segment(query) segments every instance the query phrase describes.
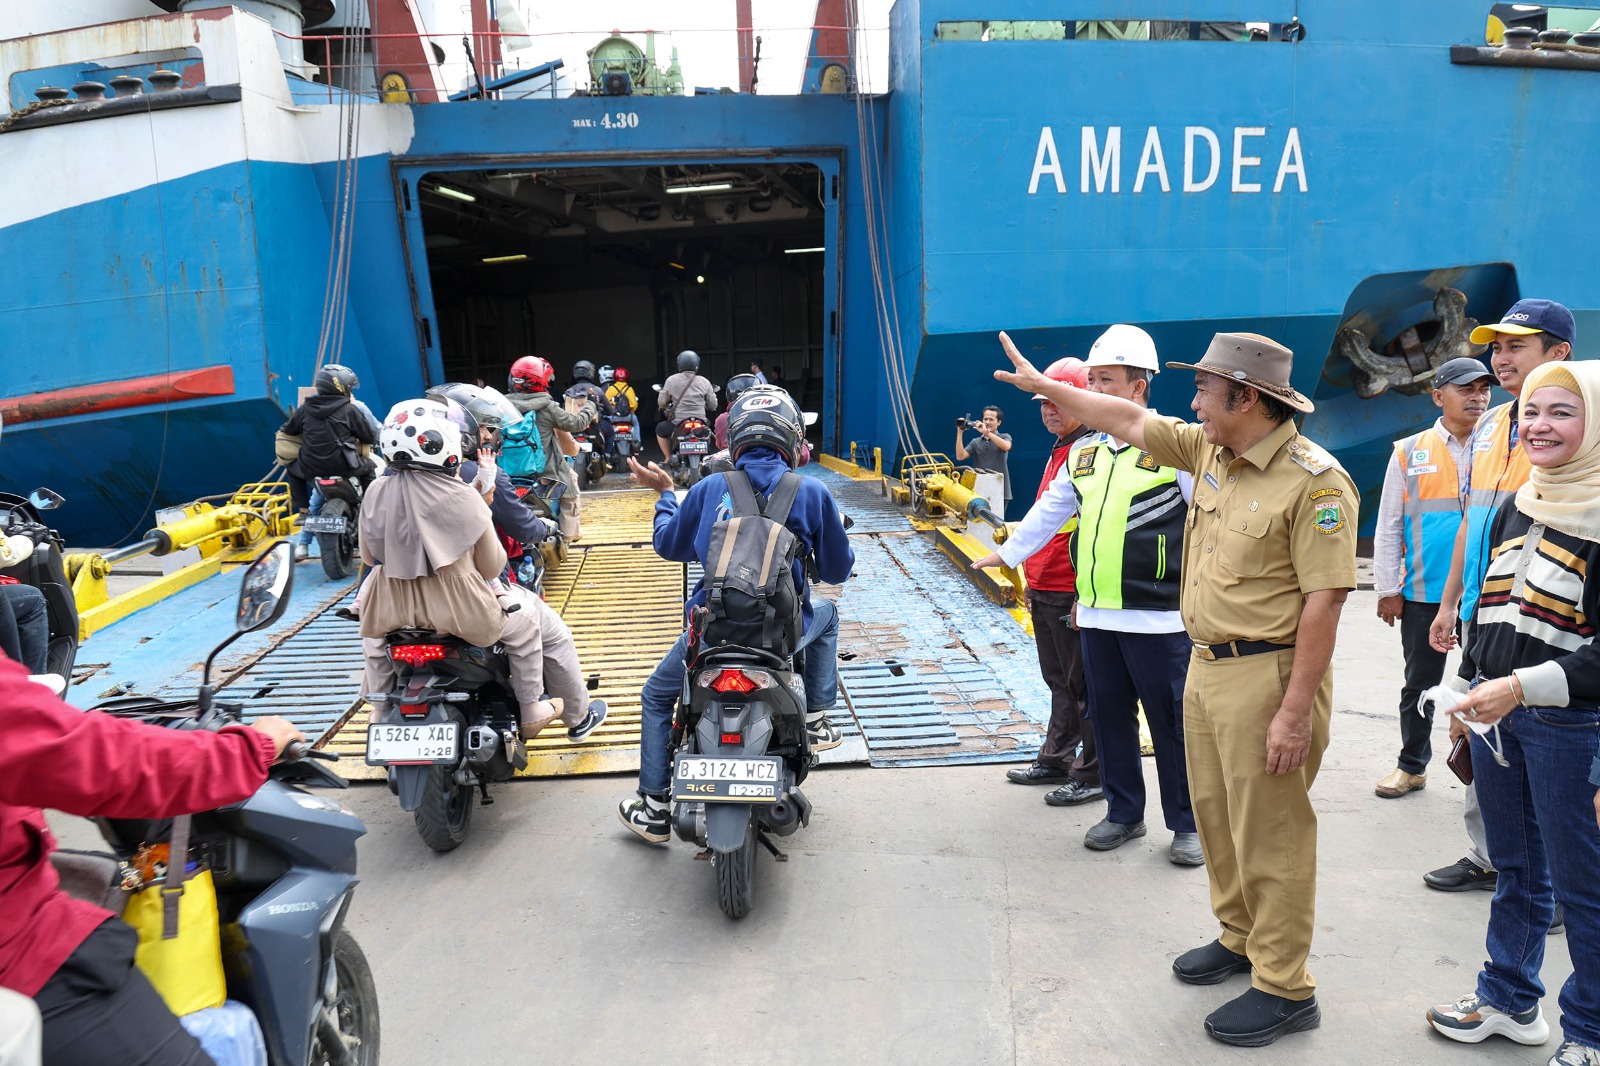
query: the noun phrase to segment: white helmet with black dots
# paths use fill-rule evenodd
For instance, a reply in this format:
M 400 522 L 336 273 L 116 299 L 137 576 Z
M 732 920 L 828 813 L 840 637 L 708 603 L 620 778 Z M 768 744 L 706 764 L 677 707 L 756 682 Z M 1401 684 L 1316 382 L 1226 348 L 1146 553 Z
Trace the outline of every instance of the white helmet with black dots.
M 445 405 L 433 399 L 419 398 L 397 403 L 390 411 L 384 423 L 381 444 L 386 459 L 396 467 L 431 466 L 454 471 L 462 460 L 462 432 Z

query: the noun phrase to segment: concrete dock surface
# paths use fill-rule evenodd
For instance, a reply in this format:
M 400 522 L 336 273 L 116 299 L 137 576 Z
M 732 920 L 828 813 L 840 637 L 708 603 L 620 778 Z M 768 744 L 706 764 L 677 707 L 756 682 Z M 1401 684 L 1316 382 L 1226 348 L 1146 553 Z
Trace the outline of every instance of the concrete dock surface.
M 1204 870 L 1171 865 L 1149 759 L 1150 834 L 1108 854 L 1085 850 L 1082 833 L 1104 815 L 1102 802 L 1058 810 L 1043 803 L 1044 788 L 1008 784 L 1002 766 L 818 770 L 804 787 L 816 806 L 811 826 L 783 842 L 789 862 L 758 856 L 754 912 L 736 923 L 717 910 L 711 870 L 690 845 L 646 846 L 616 821 L 615 805 L 634 788 L 630 776 L 539 779 L 496 788 L 494 805 L 476 810 L 470 839 L 454 854 L 431 854 L 384 787 L 364 784 L 341 796 L 368 824 L 351 926 L 369 956 L 381 996 L 383 1063 L 394 1066 L 440 1063 L 857 1064 L 1058 1066 L 1065 1063 L 1545 1063 L 1560 1041 L 1556 992 L 1571 970 L 1564 935 L 1550 936 L 1544 972 L 1551 1041 L 1540 1049 L 1493 1038 L 1476 1047 L 1455 1044 L 1428 1030 L 1424 1009 L 1472 991 L 1483 958 L 1489 892 L 1442 893 L 1423 886 L 1421 874 L 1463 855 L 1462 790 L 1448 770 L 1441 722 L 1427 788 L 1396 801 L 1376 798 L 1372 786 L 1394 766 L 1401 667 L 1398 632 L 1377 620 L 1373 593 L 1356 592 L 1347 604 L 1337 651 L 1333 735 L 1313 795 L 1320 817 L 1317 929 L 1311 962 L 1323 1015 L 1321 1027 L 1255 1050 L 1226 1047 L 1203 1034 L 1204 1015 L 1248 987 L 1244 976 L 1210 988 L 1183 986 L 1169 972 L 1174 957 L 1215 937 Z M 69 847 L 94 844 L 87 824 L 57 817 Z

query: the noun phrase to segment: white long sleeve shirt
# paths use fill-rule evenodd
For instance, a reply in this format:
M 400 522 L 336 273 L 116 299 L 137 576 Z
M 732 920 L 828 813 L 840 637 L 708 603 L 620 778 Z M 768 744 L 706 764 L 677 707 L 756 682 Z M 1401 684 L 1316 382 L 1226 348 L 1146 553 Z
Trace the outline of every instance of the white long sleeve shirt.
M 1404 587 L 1404 493 L 1405 475 L 1400 466 L 1398 455 L 1392 449 L 1386 469 L 1374 534 L 1374 586 L 1378 597 L 1401 595 Z M 1456 466 L 1464 496 L 1472 436 L 1459 440 L 1452 435 L 1440 417 L 1432 427 L 1445 442 L 1449 453 Z
M 1017 567 L 1046 545 L 1081 509 L 1081 500 L 1072 482 L 1070 471 L 1075 459 L 1070 455 L 1048 487 L 998 549 L 998 554 L 1008 566 Z M 1135 633 L 1171 633 L 1184 631 L 1180 611 L 1138 610 L 1087 607 L 1080 604 L 1077 610 L 1078 628 Z M 1108 443 L 1118 453 L 1128 446 L 1105 433 L 1097 432 L 1085 436 L 1072 446 L 1073 454 L 1082 448 Z M 1193 499 L 1193 475 L 1185 471 L 1177 471 L 1177 481 L 1186 503 Z

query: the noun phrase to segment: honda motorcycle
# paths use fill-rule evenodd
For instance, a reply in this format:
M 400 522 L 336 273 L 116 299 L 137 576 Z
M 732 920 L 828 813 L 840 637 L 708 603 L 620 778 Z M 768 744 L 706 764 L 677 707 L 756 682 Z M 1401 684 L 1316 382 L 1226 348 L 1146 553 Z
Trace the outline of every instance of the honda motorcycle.
M 681 487 L 691 487 L 703 477 L 702 465 L 705 459 L 714 449 L 714 432 L 710 421 L 696 417 L 688 417 L 675 424 L 671 439 L 672 456 L 668 460 L 668 469 L 676 483 Z
M 320 477 L 313 480 L 325 499 L 319 514 L 307 516 L 303 521 L 303 529 L 316 535 L 324 573 L 331 580 L 342 580 L 354 569 L 358 548 L 359 509 L 363 491 L 363 483 L 353 475 L 328 478 Z
M 611 420 L 612 438 L 608 453 L 609 466 L 612 471 L 626 471 L 628 457 L 640 455 L 640 442 L 635 432 L 632 420 L 626 416 L 614 416 Z
M 217 897 L 228 999 L 242 1003 L 254 1013 L 272 1066 L 377 1066 L 380 1048 L 379 1008 L 375 982 L 360 946 L 344 924 L 358 879 L 356 842 L 366 831 L 360 819 L 341 804 L 301 789 L 301 784 L 347 788 L 343 779 L 314 760 L 337 760 L 300 742 L 289 746 L 261 789 L 242 803 L 193 815 L 189 851 L 211 867 Z M 102 704 L 95 710 L 175 728 L 215 729 L 241 720 L 241 707 L 214 700 L 209 676 L 216 655 L 240 636 L 277 622 L 288 602 L 294 566 L 291 546 L 285 541 L 268 550 L 244 572 L 233 634 L 207 656 L 198 701 L 177 704 L 138 696 Z M 98 884 L 102 900 L 113 885 L 129 883 L 131 859 L 143 844 L 167 838 L 171 820 L 95 819 L 115 855 L 57 853 L 65 884 Z

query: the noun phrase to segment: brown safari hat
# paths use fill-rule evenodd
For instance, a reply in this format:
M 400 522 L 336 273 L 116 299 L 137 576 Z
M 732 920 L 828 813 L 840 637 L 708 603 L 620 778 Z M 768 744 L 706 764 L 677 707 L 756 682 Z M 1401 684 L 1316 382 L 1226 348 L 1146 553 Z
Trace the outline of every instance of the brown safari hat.
M 1290 386 L 1293 352 L 1265 336 L 1249 333 L 1216 333 L 1199 363 L 1166 362 L 1168 369 L 1186 369 L 1210 373 L 1257 389 L 1305 413 L 1313 411 L 1313 403 Z

